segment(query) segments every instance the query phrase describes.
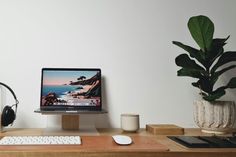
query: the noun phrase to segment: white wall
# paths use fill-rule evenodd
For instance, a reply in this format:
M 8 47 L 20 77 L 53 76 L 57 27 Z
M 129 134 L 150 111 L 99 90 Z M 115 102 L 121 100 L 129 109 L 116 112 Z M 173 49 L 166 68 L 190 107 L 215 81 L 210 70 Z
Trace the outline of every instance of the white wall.
M 108 111 L 108 115 L 82 116 L 82 122 L 95 121 L 98 127 L 120 127 L 120 113 L 139 113 L 142 127 L 149 123 L 173 123 L 185 127 L 194 127 L 192 112 L 192 102 L 198 98 L 198 90 L 193 88 L 190 84 L 193 79 L 176 77 L 176 72 L 179 68 L 174 63 L 175 57 L 183 51 L 170 42 L 176 40 L 192 45 L 196 45 L 192 39 L 187 29 L 186 24 L 190 16 L 202 14 L 209 16 L 215 24 L 215 37 L 225 37 L 230 34 L 231 36 L 226 47 L 229 50 L 236 50 L 236 22 L 235 18 L 236 12 L 236 1 L 230 0 L 116 0 L 0 0 L 0 81 L 4 82 L 13 88 L 20 102 L 16 121 L 13 127 L 44 127 L 50 124 L 60 124 L 57 116 L 43 116 L 32 111 L 39 107 L 40 93 L 40 73 L 42 67 L 100 67 L 104 78 L 103 87 L 104 106 Z M 236 91 L 232 90 L 227 93 L 230 99 L 234 98 Z M 221 81 L 226 82 L 233 72 L 225 75 Z M 13 102 L 10 94 L 6 93 L 9 97 L 8 104 Z

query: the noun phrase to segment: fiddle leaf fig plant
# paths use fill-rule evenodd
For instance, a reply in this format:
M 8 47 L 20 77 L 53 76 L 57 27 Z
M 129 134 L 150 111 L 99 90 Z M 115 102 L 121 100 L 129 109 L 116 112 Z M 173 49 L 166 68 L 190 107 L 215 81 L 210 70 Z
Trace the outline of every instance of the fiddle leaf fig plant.
M 190 32 L 192 37 L 200 48 L 194 48 L 177 41 L 173 41 L 173 44 L 185 50 L 188 53 L 183 53 L 176 57 L 175 61 L 177 66 L 181 67 L 181 69 L 177 71 L 177 76 L 185 76 L 195 78 L 198 80 L 192 83 L 193 86 L 199 88 L 201 92 L 200 93 L 203 99 L 210 102 L 218 99 L 225 95 L 227 88 L 236 88 L 236 77 L 231 78 L 229 82 L 225 85 L 219 87 L 215 89 L 214 86 L 220 76 L 224 73 L 236 67 L 236 64 L 227 65 L 231 62 L 236 61 L 236 51 L 224 51 L 224 47 L 226 43 L 230 36 L 223 38 L 213 38 L 214 30 L 214 23 L 206 16 L 201 15 L 199 16 L 195 16 L 190 18 L 188 22 L 188 28 Z

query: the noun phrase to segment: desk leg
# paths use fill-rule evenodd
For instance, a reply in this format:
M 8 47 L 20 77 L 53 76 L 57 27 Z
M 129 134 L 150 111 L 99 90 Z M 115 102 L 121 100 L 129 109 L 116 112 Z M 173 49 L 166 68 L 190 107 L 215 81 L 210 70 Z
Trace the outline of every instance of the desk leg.
M 62 129 L 65 130 L 79 130 L 79 115 L 62 115 Z

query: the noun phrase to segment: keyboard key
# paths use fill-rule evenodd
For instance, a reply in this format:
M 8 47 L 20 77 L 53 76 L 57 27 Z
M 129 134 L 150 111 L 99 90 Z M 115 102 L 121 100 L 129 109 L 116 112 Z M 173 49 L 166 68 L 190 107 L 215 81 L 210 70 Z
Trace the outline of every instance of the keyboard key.
M 4 136 L 0 141 L 0 145 L 79 145 L 81 144 L 81 140 L 80 136 Z

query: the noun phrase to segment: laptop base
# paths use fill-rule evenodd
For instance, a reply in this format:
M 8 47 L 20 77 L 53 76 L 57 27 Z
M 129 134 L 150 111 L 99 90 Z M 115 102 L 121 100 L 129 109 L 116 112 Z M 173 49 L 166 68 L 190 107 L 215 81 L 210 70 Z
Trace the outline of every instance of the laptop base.
M 34 112 L 36 113 L 47 114 L 55 115 L 53 114 L 58 115 L 75 115 L 79 114 L 77 115 L 82 114 L 103 114 L 108 113 L 107 111 L 103 109 L 101 110 L 43 110 L 39 108 L 40 109 L 36 109 Z

